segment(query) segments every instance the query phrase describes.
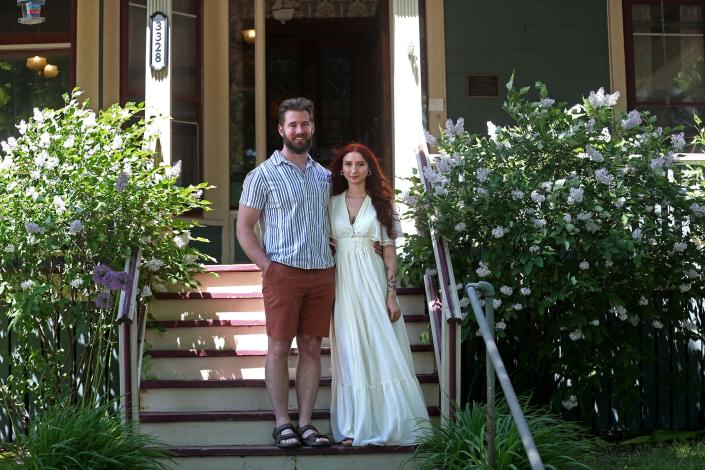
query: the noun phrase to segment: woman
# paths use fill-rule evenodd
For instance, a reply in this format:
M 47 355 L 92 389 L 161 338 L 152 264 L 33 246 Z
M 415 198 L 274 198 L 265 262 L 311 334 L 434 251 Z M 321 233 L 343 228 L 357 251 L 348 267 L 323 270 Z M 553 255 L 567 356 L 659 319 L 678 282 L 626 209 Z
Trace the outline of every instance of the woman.
M 329 215 L 336 248 L 336 282 L 334 314 L 331 328 L 332 372 L 331 428 L 335 439 L 345 445 L 412 444 L 418 435 L 418 419 L 429 419 L 413 364 L 409 344 L 396 293 L 396 259 L 395 238 L 400 234 L 392 202 L 392 192 L 389 183 L 382 173 L 378 160 L 369 148 L 360 144 L 350 144 L 339 150 L 331 165 L 333 193 L 329 203 Z M 383 259 L 374 251 L 375 241 L 382 245 Z

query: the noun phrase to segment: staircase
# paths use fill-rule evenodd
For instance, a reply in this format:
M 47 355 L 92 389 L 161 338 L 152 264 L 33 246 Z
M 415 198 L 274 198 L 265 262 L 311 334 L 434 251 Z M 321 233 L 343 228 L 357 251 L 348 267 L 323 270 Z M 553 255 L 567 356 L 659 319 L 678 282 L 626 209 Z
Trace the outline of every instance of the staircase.
M 168 445 L 175 455 L 174 467 L 184 469 L 399 469 L 411 448 L 396 446 L 343 447 L 339 445 L 320 449 L 307 448 L 284 450 L 274 447 L 271 432 L 274 426 L 274 417 L 264 383 L 264 366 L 267 344 L 259 268 L 254 265 L 216 265 L 207 267 L 207 272 L 197 275 L 201 285 L 198 291 L 160 293 L 149 307 L 154 321 L 149 321 L 145 334 L 145 349 L 140 388 L 140 428 Z M 418 378 L 431 416 L 438 416 L 439 388 L 433 346 L 422 342 L 420 337 L 428 328 L 424 297 L 421 289 L 399 289 L 399 295 Z M 330 348 L 326 338 L 322 352 L 322 376 L 312 421 L 322 433 L 330 432 L 329 417 L 331 373 Z M 291 419 L 296 422 L 296 396 L 293 388 L 297 357 L 295 343 L 289 357 Z

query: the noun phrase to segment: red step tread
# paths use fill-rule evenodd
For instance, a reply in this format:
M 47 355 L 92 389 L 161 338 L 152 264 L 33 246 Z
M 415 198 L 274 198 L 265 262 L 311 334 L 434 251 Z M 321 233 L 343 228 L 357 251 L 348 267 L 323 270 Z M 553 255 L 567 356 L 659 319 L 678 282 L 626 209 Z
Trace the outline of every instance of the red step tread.
M 263 298 L 262 293 L 260 292 L 163 292 L 159 293 L 154 293 L 154 298 L 158 300 L 198 300 L 221 299 L 252 299 Z
M 407 454 L 414 451 L 415 446 L 397 446 L 393 445 L 383 446 L 363 446 L 357 447 L 337 445 L 321 448 L 300 447 L 292 449 L 280 449 L 272 445 L 263 446 L 232 446 L 172 447 L 168 449 L 177 457 L 215 457 L 238 456 L 275 456 L 298 455 L 347 455 L 382 454 Z
M 206 319 L 200 320 L 171 320 L 149 321 L 147 327 L 150 328 L 156 327 L 165 328 L 183 328 L 206 327 L 230 327 L 253 326 L 261 326 L 266 324 L 265 320 L 228 320 Z M 412 314 L 410 315 L 404 315 L 404 321 L 408 323 L 412 323 L 429 322 L 428 316 L 424 314 Z
M 225 349 L 188 349 L 180 350 L 171 349 L 167 350 L 148 350 L 144 353 L 154 358 L 199 358 L 222 357 L 253 356 L 262 356 L 266 355 L 266 350 L 247 350 Z M 412 352 L 433 352 L 433 345 L 421 344 L 423 345 L 411 345 L 410 347 Z M 321 354 L 328 355 L 332 352 L 330 348 L 321 348 Z M 292 348 L 290 354 L 296 354 L 296 349 Z
M 160 389 L 183 388 L 222 388 L 245 387 L 265 387 L 265 379 L 230 379 L 228 380 L 142 380 L 140 384 L 141 389 Z M 420 383 L 438 383 L 438 374 L 415 374 Z M 326 386 L 331 384 L 331 377 L 321 377 L 320 384 Z M 288 385 L 294 386 L 295 380 L 290 380 Z

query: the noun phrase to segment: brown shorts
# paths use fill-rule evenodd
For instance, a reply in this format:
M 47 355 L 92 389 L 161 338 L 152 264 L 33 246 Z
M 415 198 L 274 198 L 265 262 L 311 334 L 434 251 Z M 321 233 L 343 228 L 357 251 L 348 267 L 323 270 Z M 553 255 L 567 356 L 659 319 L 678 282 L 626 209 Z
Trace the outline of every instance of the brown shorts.
M 333 306 L 335 287 L 335 268 L 321 269 L 303 269 L 291 267 L 280 263 L 272 262 L 263 279 L 263 285 L 262 289 L 265 309 L 267 335 L 279 340 L 291 340 L 295 336 L 302 334 L 320 337 L 328 337 Z

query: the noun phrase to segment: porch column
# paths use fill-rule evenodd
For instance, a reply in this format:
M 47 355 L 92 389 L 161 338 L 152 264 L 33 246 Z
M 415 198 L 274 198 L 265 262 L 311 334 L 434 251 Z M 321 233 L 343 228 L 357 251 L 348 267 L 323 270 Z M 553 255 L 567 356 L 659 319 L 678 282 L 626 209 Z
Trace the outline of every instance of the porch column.
M 425 142 L 423 132 L 420 51 L 420 25 L 418 0 L 393 0 L 389 3 L 391 8 L 392 34 L 391 45 L 392 49 L 393 117 L 393 161 L 394 187 L 402 191 L 408 189 L 409 183 L 403 179 L 412 176 L 412 169 L 416 167 L 416 149 Z M 402 220 L 402 227 L 406 233 L 414 232 L 413 222 Z
M 145 75 L 145 118 L 155 117 L 155 120 L 148 130 L 152 134 L 158 136 L 160 157 L 165 163 L 171 163 L 171 74 L 172 52 L 171 48 L 172 28 L 172 0 L 147 0 L 146 50 Z M 151 38 L 150 29 L 151 18 L 157 11 L 166 15 L 168 24 L 166 46 L 167 62 L 166 67 L 158 71 L 151 70 L 150 61 Z

